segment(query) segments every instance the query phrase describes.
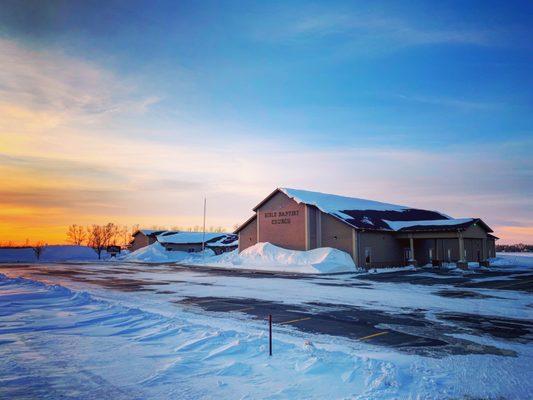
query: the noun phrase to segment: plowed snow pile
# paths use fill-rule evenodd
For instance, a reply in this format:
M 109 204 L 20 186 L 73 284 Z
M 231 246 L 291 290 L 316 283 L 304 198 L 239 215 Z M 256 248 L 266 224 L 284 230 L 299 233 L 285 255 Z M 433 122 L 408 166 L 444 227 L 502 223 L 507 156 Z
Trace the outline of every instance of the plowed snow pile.
M 208 258 L 204 262 L 200 259 L 189 264 L 199 264 L 215 267 L 281 272 L 314 274 L 356 272 L 356 268 L 352 259 L 348 253 L 332 248 L 320 248 L 307 251 L 287 250 L 267 242 L 265 243 L 259 243 L 244 250 L 240 254 L 236 251 Z
M 187 260 L 193 261 L 199 258 L 203 258 L 201 253 L 190 253 L 182 251 L 167 251 L 158 241 L 148 246 L 142 248 L 119 258 L 123 261 L 134 262 L 157 263 L 180 262 Z M 214 254 L 213 250 L 208 249 L 204 251 L 206 252 L 206 257 L 211 258 Z

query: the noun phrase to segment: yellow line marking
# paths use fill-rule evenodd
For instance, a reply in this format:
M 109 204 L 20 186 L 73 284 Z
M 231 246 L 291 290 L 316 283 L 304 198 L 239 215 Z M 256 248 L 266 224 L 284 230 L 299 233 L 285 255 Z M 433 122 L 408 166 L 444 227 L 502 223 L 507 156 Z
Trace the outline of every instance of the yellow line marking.
M 360 340 L 364 340 L 372 338 L 383 335 L 388 333 L 390 332 L 384 331 L 383 332 L 379 332 L 374 334 L 372 334 L 358 339 Z
M 229 310 L 229 312 L 239 312 L 246 311 L 254 309 L 254 307 L 248 307 L 246 308 L 239 309 L 233 310 Z
M 284 324 L 288 324 L 301 321 L 308 320 L 312 318 L 310 317 L 303 317 L 305 318 L 296 319 L 288 321 L 278 323 L 276 323 L 280 325 Z

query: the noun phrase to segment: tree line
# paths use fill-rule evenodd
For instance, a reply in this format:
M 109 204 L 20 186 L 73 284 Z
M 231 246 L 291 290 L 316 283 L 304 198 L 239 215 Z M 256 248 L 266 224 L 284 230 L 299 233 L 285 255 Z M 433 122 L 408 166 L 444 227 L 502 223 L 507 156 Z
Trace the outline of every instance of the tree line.
M 497 244 L 496 247 L 496 251 L 499 252 L 533 252 L 533 245 L 529 245 L 521 243 L 517 244 L 505 245 L 501 245 Z
M 132 235 L 140 229 L 138 224 L 131 226 L 123 225 L 119 225 L 112 223 L 108 223 L 103 225 L 94 224 L 85 226 L 74 224 L 69 226 L 66 234 L 68 243 L 75 245 L 85 245 L 94 249 L 100 259 L 103 250 L 110 246 L 118 246 L 122 248 L 127 248 L 132 240 Z M 204 227 L 198 226 L 183 228 L 174 225 L 170 230 L 178 231 L 201 232 Z M 212 226 L 208 228 L 206 226 L 206 231 L 211 232 L 224 232 L 224 228 L 220 226 L 214 227 Z M 153 226 L 149 229 L 158 230 L 169 230 L 165 227 L 159 226 Z
M 129 226 L 123 225 L 119 225 L 112 223 L 106 223 L 108 224 L 100 225 L 94 224 L 85 226 L 74 224 L 69 226 L 66 234 L 68 243 L 75 245 L 85 245 L 94 249 L 100 259 L 103 250 L 110 246 L 118 246 L 125 249 L 130 243 L 132 234 L 136 232 L 140 227 L 137 225 Z

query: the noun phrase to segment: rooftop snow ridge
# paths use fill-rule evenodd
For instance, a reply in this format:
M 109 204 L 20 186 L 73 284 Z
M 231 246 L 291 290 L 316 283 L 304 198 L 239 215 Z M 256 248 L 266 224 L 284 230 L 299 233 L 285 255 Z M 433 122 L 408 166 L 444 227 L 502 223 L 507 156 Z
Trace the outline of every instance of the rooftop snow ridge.
M 341 212 L 347 210 L 364 210 L 387 211 L 403 211 L 411 207 L 385 203 L 369 200 L 323 193 L 291 188 L 280 188 L 278 189 L 297 202 L 315 206 L 324 212 L 331 213 Z
M 440 227 L 449 226 L 454 226 L 467 224 L 473 221 L 473 218 L 460 218 L 458 219 L 446 219 L 438 220 L 400 221 L 392 221 L 384 220 L 384 222 L 388 224 L 392 230 L 398 231 L 405 228 L 415 227 L 432 226 Z

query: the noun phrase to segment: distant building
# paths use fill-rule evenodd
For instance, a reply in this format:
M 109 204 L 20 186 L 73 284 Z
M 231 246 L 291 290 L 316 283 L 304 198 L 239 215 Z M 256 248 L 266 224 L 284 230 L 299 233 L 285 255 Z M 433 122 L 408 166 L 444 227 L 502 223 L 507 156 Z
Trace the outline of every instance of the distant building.
M 109 245 L 108 247 L 107 245 L 106 251 L 111 257 L 115 257 L 119 254 L 121 253 L 121 247 L 116 245 Z
M 167 231 L 164 230 L 158 230 L 142 229 L 137 231 L 132 235 L 133 239 L 130 243 L 130 250 L 135 251 L 139 249 L 147 246 L 156 242 L 156 236 Z
M 468 261 L 488 264 L 488 259 L 495 256 L 495 236 L 491 235 L 492 229 L 479 218 L 454 219 L 442 213 L 361 199 L 288 188 L 277 188 L 252 210 L 256 213 L 235 231 L 239 236 L 239 252 L 259 242 L 268 242 L 287 249 L 308 250 L 320 247 L 333 247 L 349 253 L 358 267 L 380 267 L 413 264 L 429 264 L 439 265 L 444 262 L 452 262 L 464 267 Z
M 156 240 L 164 246 L 167 251 L 174 251 L 197 252 L 202 251 L 203 242 L 205 239 L 205 247 L 213 250 L 216 254 L 220 254 L 224 252 L 233 250 L 238 247 L 238 236 L 233 234 L 205 232 L 205 234 L 202 232 L 166 232 L 157 236 Z

